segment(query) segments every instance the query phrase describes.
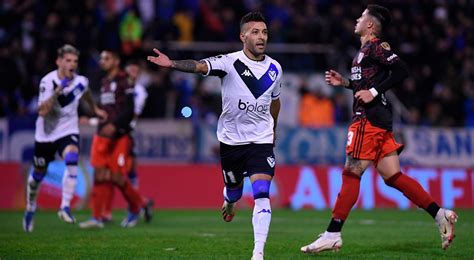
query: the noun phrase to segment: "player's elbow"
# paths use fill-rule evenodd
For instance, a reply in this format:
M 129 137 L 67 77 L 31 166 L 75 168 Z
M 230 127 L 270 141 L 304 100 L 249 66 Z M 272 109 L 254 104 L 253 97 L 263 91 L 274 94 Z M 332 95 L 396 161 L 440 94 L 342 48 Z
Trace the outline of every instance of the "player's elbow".
M 409 71 L 408 67 L 406 63 L 402 61 L 401 61 L 397 63 L 396 70 L 397 75 L 398 73 L 398 78 L 402 81 L 409 77 Z
M 199 73 L 203 74 L 204 75 L 208 74 L 208 68 L 207 63 L 199 61 L 201 62 L 197 62 L 196 68 L 196 72 Z

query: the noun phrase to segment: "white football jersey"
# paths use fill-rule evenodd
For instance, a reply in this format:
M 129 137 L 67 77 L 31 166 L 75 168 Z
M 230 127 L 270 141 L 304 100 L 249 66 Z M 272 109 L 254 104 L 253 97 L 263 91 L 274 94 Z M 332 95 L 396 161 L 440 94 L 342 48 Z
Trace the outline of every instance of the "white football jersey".
M 272 100 L 278 99 L 280 95 L 282 74 L 282 69 L 280 65 L 277 61 L 266 55 L 262 61 L 255 61 L 248 58 L 243 51 L 236 52 L 204 59 L 208 67 L 208 74 L 204 75 L 217 76 L 221 78 L 222 86 L 222 113 L 219 118 L 218 122 L 217 135 L 219 141 L 229 145 L 240 145 L 252 143 L 263 144 L 269 144 L 273 143 L 273 130 L 274 122 L 270 112 L 270 107 Z
M 148 95 L 146 88 L 142 85 L 137 83 L 134 87 L 134 113 L 139 116 L 140 115 L 142 114 Z
M 35 136 L 35 140 L 38 142 L 53 142 L 65 136 L 72 134 L 79 134 L 78 119 L 78 107 L 80 98 L 88 88 L 88 80 L 86 77 L 79 75 L 75 75 L 69 86 L 63 89 L 63 94 L 59 97 L 57 99 L 50 113 L 44 117 L 38 116 L 36 123 Z M 40 82 L 38 103 L 40 105 L 54 94 L 55 87 L 61 87 L 61 80 L 59 79 L 57 70 L 55 70 L 43 77 Z

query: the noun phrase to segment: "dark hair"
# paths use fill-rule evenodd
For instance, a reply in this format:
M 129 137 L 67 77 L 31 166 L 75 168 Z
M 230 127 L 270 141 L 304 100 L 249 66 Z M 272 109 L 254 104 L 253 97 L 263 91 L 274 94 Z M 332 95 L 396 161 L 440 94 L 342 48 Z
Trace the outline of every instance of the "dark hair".
M 131 59 L 126 62 L 126 66 L 133 65 L 140 66 L 139 60 L 137 59 Z
M 382 6 L 374 4 L 371 4 L 367 6 L 367 9 L 370 15 L 376 18 L 380 22 L 382 27 L 381 29 L 383 29 L 391 22 L 392 18 L 389 10 L 386 8 Z
M 253 22 L 251 21 L 258 22 L 266 22 L 264 17 L 262 13 L 258 12 L 250 12 L 243 16 L 240 23 L 240 29 L 242 30 L 243 25 L 249 22 Z
M 111 48 L 106 48 L 101 51 L 112 53 L 110 54 L 113 54 L 111 55 L 118 59 L 120 59 L 120 55 L 118 50 Z
M 69 44 L 66 44 L 59 48 L 58 48 L 57 52 L 57 56 L 62 58 L 65 54 L 73 54 L 79 56 L 80 52 L 73 46 Z

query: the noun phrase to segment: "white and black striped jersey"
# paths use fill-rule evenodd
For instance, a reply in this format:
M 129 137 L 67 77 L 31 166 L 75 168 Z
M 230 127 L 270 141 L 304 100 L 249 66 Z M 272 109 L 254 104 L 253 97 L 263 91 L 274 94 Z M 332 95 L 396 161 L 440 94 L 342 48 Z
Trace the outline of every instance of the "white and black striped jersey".
M 45 117 L 39 116 L 36 121 L 35 136 L 35 141 L 40 142 L 53 142 L 67 135 L 74 134 L 79 134 L 78 119 L 78 107 L 80 98 L 88 88 L 89 81 L 86 77 L 75 74 L 71 82 L 63 90 L 63 94 L 58 97 L 51 111 Z M 61 81 L 58 76 L 58 71 L 54 70 L 41 79 L 39 89 L 39 96 L 38 100 L 40 105 L 54 94 L 57 87 L 61 88 Z

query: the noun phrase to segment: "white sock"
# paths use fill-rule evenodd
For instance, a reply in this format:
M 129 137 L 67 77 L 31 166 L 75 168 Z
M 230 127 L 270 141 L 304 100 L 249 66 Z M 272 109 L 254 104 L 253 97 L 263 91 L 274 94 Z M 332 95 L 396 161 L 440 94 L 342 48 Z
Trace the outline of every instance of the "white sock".
M 41 184 L 34 180 L 33 176 L 30 174 L 28 178 L 27 185 L 27 192 L 26 197 L 27 201 L 26 208 L 27 211 L 33 211 L 33 213 L 36 209 L 36 198 L 38 189 L 40 185 Z
M 66 165 L 66 169 L 63 175 L 62 186 L 62 198 L 61 207 L 59 208 L 70 207 L 70 203 L 74 195 L 77 183 L 77 165 Z
M 324 236 L 325 236 L 330 239 L 336 239 L 341 237 L 341 232 L 331 232 L 325 231 Z
M 253 212 L 252 222 L 254 231 L 254 246 L 253 255 L 260 253 L 263 254 L 265 245 L 271 220 L 271 211 L 270 200 L 267 198 L 260 198 L 255 200 L 255 204 Z

